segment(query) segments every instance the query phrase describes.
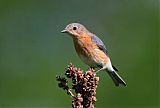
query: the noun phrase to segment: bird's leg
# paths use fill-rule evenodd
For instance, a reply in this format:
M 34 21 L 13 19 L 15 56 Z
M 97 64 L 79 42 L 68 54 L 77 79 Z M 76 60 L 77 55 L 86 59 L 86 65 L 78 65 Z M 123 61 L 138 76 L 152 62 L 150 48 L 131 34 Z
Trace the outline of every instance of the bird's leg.
M 107 67 L 108 66 L 103 66 L 103 67 L 96 71 L 95 73 L 99 73 L 98 72 L 106 69 Z
M 102 68 L 98 70 L 94 73 L 97 73 L 102 70 L 104 69 Z

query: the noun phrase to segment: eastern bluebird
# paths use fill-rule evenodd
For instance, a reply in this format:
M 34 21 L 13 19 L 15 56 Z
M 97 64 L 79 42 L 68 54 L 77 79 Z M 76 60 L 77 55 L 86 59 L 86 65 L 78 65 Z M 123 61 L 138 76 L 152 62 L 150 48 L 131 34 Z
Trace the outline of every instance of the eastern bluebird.
M 108 55 L 107 49 L 106 48 L 103 42 L 94 34 L 90 32 L 82 25 L 78 23 L 72 23 L 68 25 L 67 25 L 65 29 L 62 31 L 60 32 L 70 34 L 73 39 L 75 48 L 78 55 L 81 59 L 81 60 L 92 68 L 98 68 L 100 69 L 96 72 L 103 70 L 105 70 L 107 71 L 109 75 L 112 79 L 116 86 L 119 86 L 119 84 L 126 86 L 126 84 L 124 80 L 118 75 L 118 71 L 111 63 L 111 61 Z

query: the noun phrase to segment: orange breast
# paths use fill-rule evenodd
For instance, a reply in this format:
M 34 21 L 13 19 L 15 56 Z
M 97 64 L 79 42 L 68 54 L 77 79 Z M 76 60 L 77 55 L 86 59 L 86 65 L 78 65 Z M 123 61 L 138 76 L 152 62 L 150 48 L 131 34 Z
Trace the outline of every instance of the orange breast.
M 83 37 L 79 39 L 74 39 L 74 43 L 76 51 L 79 56 L 82 60 L 84 62 L 88 65 L 91 66 L 96 67 L 98 65 L 106 64 L 108 62 L 108 58 L 105 53 L 101 50 L 100 50 L 96 44 L 92 42 L 91 37 L 87 36 L 85 37 Z

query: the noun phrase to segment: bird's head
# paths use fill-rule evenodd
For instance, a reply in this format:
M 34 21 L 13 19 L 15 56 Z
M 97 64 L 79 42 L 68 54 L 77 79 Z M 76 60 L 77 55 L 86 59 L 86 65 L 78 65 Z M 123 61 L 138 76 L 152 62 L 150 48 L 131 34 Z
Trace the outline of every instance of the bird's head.
M 81 37 L 88 32 L 86 28 L 81 24 L 77 23 L 70 23 L 72 24 L 68 24 L 65 29 L 60 32 L 65 33 L 66 33 L 70 34 L 73 38 L 77 38 Z

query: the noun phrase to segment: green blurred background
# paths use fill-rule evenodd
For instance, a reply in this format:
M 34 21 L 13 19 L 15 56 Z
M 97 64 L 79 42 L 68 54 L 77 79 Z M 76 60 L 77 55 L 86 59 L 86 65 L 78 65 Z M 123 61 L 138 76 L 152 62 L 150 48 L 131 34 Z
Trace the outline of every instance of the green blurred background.
M 55 79 L 55 75 L 63 75 L 68 64 L 70 62 L 87 71 L 88 67 L 80 61 L 74 49 L 72 40 L 68 35 L 59 33 L 68 24 L 72 22 L 79 22 L 86 26 L 91 31 L 97 35 L 103 40 L 107 47 L 113 64 L 120 70 L 120 75 L 124 78 L 127 83 L 127 87 L 115 87 L 113 83 L 105 72 L 97 73 L 100 78 L 100 83 L 97 92 L 97 97 L 96 108 L 158 108 L 159 103 L 158 60 L 159 55 L 158 46 L 159 42 L 158 31 L 158 24 L 159 5 L 158 0 L 89 0 L 29 0 L 1 0 L 0 3 L 0 108 L 31 108 L 35 107 L 37 108 L 41 107 L 50 108 L 71 108 L 71 98 L 61 89 L 57 87 L 57 83 Z

